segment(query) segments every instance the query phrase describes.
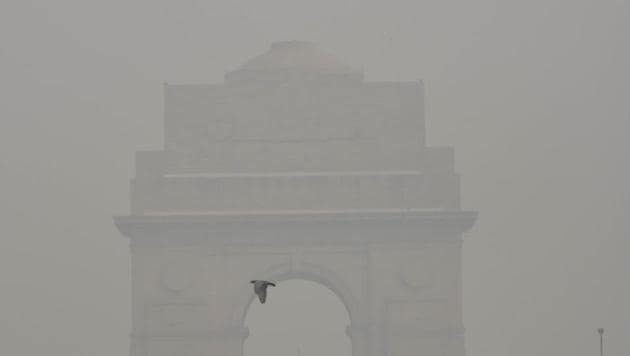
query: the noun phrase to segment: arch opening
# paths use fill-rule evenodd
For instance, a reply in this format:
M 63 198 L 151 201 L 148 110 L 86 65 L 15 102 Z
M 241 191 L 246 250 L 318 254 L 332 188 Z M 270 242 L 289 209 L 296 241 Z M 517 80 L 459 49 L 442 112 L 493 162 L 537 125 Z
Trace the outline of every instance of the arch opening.
M 255 299 L 246 312 L 244 323 L 249 328 L 249 335 L 244 344 L 244 356 L 351 356 L 352 352 L 351 340 L 346 333 L 346 329 L 350 324 L 350 314 L 341 299 L 330 289 L 319 283 L 302 279 L 291 279 L 280 282 L 276 288 L 270 287 L 268 293 L 268 298 L 265 304 L 261 304 Z

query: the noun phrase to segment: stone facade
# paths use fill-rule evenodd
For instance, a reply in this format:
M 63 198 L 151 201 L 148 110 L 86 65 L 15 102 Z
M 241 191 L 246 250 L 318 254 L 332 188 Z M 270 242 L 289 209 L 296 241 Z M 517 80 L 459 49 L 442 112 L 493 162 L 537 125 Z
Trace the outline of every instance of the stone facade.
M 356 356 L 465 355 L 461 309 L 461 235 L 473 225 L 476 215 L 459 208 L 459 176 L 453 172 L 453 149 L 426 147 L 422 83 L 365 83 L 363 76 L 308 42 L 281 42 L 228 75 L 223 85 L 165 85 L 165 149 L 136 154 L 137 176 L 132 180 L 131 215 L 115 218 L 119 230 L 131 239 L 133 308 L 132 356 L 216 355 L 241 356 L 247 332 L 243 321 L 253 297 L 249 280 L 303 278 L 323 284 L 337 294 L 349 311 L 351 323 L 347 330 Z

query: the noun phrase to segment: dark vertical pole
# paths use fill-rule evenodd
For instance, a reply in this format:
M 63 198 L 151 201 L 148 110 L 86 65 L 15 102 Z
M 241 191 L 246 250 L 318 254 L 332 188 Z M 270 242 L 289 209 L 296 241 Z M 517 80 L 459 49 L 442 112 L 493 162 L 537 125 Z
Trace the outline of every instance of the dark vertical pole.
M 603 337 L 604 329 L 599 327 L 598 332 L 600 336 L 600 356 L 603 356 Z

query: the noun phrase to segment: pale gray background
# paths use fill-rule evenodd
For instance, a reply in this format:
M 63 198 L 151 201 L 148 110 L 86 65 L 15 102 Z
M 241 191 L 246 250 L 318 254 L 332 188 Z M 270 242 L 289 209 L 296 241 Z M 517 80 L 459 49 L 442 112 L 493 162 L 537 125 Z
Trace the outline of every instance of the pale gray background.
M 0 0 L 0 353 L 10 355 L 127 355 L 130 324 L 128 243 L 115 229 L 110 216 L 128 212 L 128 180 L 133 174 L 133 152 L 140 149 L 156 149 L 162 145 L 162 82 L 220 82 L 225 71 L 266 50 L 272 41 L 292 39 L 310 40 L 366 72 L 367 80 L 426 80 L 428 141 L 432 145 L 453 145 L 456 150 L 456 168 L 463 176 L 463 208 L 480 210 L 479 223 L 466 237 L 464 260 L 464 300 L 468 355 L 593 355 L 597 353 L 596 326 L 606 326 L 608 354 L 625 355 L 630 347 L 630 261 L 630 210 L 629 125 L 630 1 L 598 0 L 362 1 L 320 0 L 218 1 L 184 0 L 176 1 Z M 325 310 L 329 304 L 322 302 L 313 307 Z

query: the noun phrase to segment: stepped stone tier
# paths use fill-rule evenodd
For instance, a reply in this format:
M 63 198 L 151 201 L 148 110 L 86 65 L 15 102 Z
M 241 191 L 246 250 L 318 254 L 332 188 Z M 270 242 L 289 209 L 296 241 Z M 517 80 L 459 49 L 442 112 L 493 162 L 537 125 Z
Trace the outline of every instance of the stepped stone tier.
M 464 356 L 464 344 L 461 311 L 461 236 L 474 223 L 476 213 L 460 210 L 459 177 L 454 171 L 454 151 L 448 147 L 427 147 L 425 137 L 423 82 L 366 82 L 362 74 L 309 42 L 289 41 L 274 43 L 268 51 L 226 74 L 224 84 L 165 85 L 165 147 L 161 150 L 136 153 L 136 175 L 131 184 L 131 215 L 116 217 L 118 229 L 131 239 L 133 295 L 132 356 L 219 355 L 241 356 L 247 331 L 243 321 L 252 297 L 248 280 L 302 278 L 319 282 L 337 294 L 348 310 L 352 321 L 348 328 L 354 355 L 402 356 L 422 354 Z

